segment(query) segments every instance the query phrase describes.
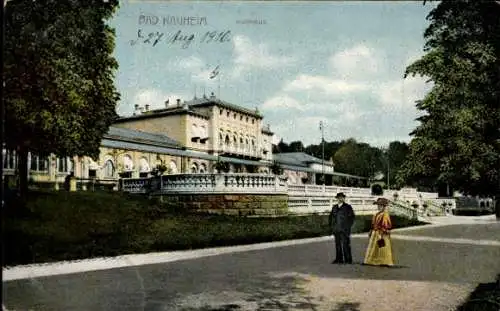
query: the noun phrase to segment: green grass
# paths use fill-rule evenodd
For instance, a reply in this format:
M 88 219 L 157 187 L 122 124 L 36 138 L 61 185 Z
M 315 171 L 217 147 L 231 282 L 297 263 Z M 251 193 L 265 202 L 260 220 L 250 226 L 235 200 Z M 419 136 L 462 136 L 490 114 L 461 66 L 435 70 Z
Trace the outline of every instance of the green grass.
M 24 201 L 13 198 L 9 199 L 3 220 L 4 232 L 4 266 L 65 260 L 70 260 L 127 254 L 224 246 L 323 236 L 330 234 L 327 215 L 317 215 L 271 218 L 249 218 L 233 216 L 189 214 L 142 197 L 130 196 L 114 192 L 61 192 L 31 192 Z M 371 216 L 357 216 L 353 229 L 353 233 L 365 232 L 369 230 Z M 393 216 L 394 227 L 404 227 L 421 223 Z

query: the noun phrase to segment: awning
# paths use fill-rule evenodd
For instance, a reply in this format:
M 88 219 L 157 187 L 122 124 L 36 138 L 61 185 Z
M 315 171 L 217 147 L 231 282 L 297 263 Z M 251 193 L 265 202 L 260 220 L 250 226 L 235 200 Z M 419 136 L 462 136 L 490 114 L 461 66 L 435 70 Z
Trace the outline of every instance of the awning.
M 267 163 L 265 163 L 257 161 L 246 160 L 237 158 L 221 157 L 220 158 L 221 162 L 222 161 L 239 164 L 250 165 L 260 165 L 258 166 L 266 165 L 270 165 Z
M 323 172 L 321 171 L 315 170 L 311 168 L 307 167 L 295 166 L 279 164 L 281 165 L 283 169 L 298 171 L 313 173 L 318 174 L 322 174 Z M 327 175 L 346 177 L 358 179 L 367 179 L 367 177 L 364 177 L 347 174 L 338 172 L 332 172 L 334 173 L 328 172 L 324 172 L 324 174 Z

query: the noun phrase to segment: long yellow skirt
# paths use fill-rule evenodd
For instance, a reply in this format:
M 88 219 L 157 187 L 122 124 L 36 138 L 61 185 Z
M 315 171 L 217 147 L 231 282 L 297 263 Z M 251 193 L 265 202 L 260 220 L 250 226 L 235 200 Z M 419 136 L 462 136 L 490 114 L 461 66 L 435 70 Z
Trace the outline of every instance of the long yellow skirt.
M 364 260 L 364 264 L 371 265 L 384 265 L 393 266 L 394 264 L 393 260 L 392 247 L 390 236 L 386 235 L 382 236 L 381 231 L 373 231 L 369 241 Z M 385 241 L 385 247 L 379 247 L 376 242 L 382 237 Z

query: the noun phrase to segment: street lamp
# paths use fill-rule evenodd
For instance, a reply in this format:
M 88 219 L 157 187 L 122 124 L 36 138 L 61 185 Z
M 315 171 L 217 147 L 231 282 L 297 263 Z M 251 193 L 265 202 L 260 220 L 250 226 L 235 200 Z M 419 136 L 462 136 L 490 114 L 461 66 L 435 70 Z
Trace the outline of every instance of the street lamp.
M 324 126 L 323 121 L 320 121 L 319 126 L 320 130 L 321 130 L 322 148 L 322 182 L 324 186 L 325 184 L 324 165 Z

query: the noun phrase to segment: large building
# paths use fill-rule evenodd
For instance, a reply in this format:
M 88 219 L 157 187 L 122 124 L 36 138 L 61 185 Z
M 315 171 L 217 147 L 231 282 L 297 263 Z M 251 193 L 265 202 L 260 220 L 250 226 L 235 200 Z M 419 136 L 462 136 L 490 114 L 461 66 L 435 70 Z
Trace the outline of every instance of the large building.
M 331 162 L 321 160 L 303 153 L 277 154 L 273 156 L 272 151 L 273 133 L 268 125 L 263 125 L 263 117 L 257 109 L 251 110 L 220 100 L 213 95 L 209 97 L 195 98 L 189 101 L 178 100 L 174 103 L 165 102 L 164 109 L 149 110 L 150 104 L 143 107 L 136 106 L 133 116 L 119 118 L 104 137 L 101 143 L 99 158 L 95 161 L 88 157 L 57 158 L 53 155 L 30 155 L 28 160 L 30 180 L 35 183 L 42 183 L 59 188 L 69 174 L 74 174 L 84 189 L 86 183 L 98 181 L 102 184 L 115 184 L 119 178 L 137 178 L 150 176 L 153 169 L 160 165 L 167 167 L 166 174 L 187 173 L 210 173 L 217 172 L 216 162 L 224 162 L 228 164 L 229 172 L 258 173 L 270 173 L 274 162 L 279 163 L 291 184 L 318 183 L 319 176 L 325 175 L 326 184 L 332 184 L 332 175 L 360 178 L 335 172 Z M 14 152 L 3 150 L 5 175 L 15 177 L 17 162 Z

